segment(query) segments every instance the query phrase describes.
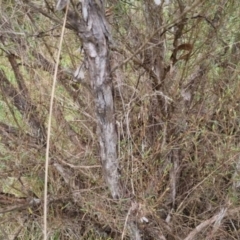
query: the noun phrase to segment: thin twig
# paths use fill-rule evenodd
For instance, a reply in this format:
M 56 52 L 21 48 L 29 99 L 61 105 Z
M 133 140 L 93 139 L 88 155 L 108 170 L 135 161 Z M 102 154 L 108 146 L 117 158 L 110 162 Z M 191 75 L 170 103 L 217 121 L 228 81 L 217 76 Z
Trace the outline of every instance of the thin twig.
M 129 216 L 130 216 L 131 211 L 131 207 L 130 207 L 127 214 L 125 221 L 124 226 L 122 233 L 121 240 L 123 240 L 125 235 L 126 228 Z
M 100 168 L 103 166 L 100 165 L 96 165 L 82 166 L 72 164 L 68 163 L 61 159 L 59 159 L 62 163 L 74 169 L 87 169 L 96 168 Z
M 44 240 L 47 240 L 47 201 L 48 183 L 48 175 L 49 155 L 50 144 L 51 126 L 52 118 L 53 106 L 54 98 L 56 85 L 58 69 L 59 64 L 60 60 L 61 49 L 62 47 L 63 39 L 65 28 L 67 18 L 68 8 L 69 4 L 67 4 L 64 20 L 62 28 L 61 36 L 60 40 L 58 53 L 57 60 L 55 67 L 51 96 L 49 114 L 48 130 L 47 134 L 46 153 L 45 172 L 44 194 L 44 220 Z
M 178 17 L 174 19 L 171 23 L 167 24 L 164 26 L 159 27 L 140 47 L 129 57 L 116 66 L 112 69 L 111 74 L 117 69 L 121 67 L 128 62 L 144 49 L 144 48 L 155 35 L 162 30 L 170 27 L 176 24 L 179 20 L 182 21 L 182 18 L 189 12 L 197 6 L 202 2 L 202 0 L 198 0 L 194 2 L 196 3 L 191 4 L 193 5 L 189 7 L 186 7 L 182 14 Z
M 204 229 L 204 228 L 209 226 L 213 224 L 214 223 L 219 222 L 217 223 L 221 222 L 221 221 L 227 213 L 227 208 L 223 208 L 225 209 L 222 209 L 215 215 L 209 219 L 206 220 L 200 223 L 194 230 L 190 232 L 186 238 L 183 240 L 194 240 L 196 235 Z

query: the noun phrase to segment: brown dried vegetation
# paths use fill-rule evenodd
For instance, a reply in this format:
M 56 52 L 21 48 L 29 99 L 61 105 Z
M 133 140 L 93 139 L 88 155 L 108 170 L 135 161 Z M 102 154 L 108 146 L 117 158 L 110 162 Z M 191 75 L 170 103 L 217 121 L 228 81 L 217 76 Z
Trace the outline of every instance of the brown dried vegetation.
M 152 1 L 125 1 L 107 0 L 106 16 L 111 28 L 113 42 L 109 43 L 111 76 L 114 92 L 114 102 L 118 142 L 119 175 L 122 194 L 121 199 L 112 199 L 101 169 L 96 116 L 93 97 L 93 90 L 86 70 L 84 79 L 79 83 L 74 80 L 74 73 L 85 60 L 85 56 L 81 49 L 81 41 L 77 33 L 81 19 L 79 6 L 72 0 L 58 74 L 58 81 L 54 107 L 51 137 L 49 176 L 49 211 L 48 218 L 49 239 L 163 239 L 167 240 L 214 239 L 239 239 L 240 224 L 238 220 L 240 175 L 239 142 L 239 103 L 240 99 L 239 58 L 239 4 L 238 0 L 203 1 L 175 0 L 158 6 Z M 0 12 L 0 157 L 0 239 L 42 239 L 43 191 L 46 133 L 51 86 L 61 28 L 63 13 L 55 11 L 55 2 L 51 0 L 39 1 L 13 1 L 3 1 Z

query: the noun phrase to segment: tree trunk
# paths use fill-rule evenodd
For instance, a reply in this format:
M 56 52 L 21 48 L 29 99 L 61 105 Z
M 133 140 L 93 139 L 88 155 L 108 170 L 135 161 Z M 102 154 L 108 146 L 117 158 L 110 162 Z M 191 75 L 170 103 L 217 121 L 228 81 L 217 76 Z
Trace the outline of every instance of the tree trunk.
M 109 51 L 109 46 L 111 39 L 108 25 L 104 15 L 104 3 L 99 0 L 97 5 L 94 0 L 82 0 L 82 15 L 81 24 L 78 28 L 78 32 L 82 40 L 86 61 L 86 66 L 88 69 L 90 82 L 94 97 L 95 103 L 98 128 L 98 133 L 100 149 L 100 155 L 105 178 L 111 192 L 113 198 L 115 199 L 120 197 L 120 189 L 118 168 L 119 166 L 117 154 L 117 134 L 115 124 L 113 97 L 112 80 L 110 76 Z

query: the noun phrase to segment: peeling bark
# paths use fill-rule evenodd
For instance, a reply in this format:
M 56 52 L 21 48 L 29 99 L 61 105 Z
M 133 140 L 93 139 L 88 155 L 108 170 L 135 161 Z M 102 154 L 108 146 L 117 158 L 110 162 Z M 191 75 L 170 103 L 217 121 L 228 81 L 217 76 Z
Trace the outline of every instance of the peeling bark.
M 80 24 L 78 28 L 78 33 L 83 43 L 83 48 L 85 53 L 86 63 L 93 92 L 95 102 L 98 131 L 100 150 L 100 155 L 105 178 L 111 192 L 112 197 L 116 199 L 120 197 L 120 190 L 118 166 L 119 166 L 117 155 L 117 134 L 115 124 L 113 97 L 112 80 L 110 76 L 109 49 L 108 49 L 111 39 L 109 28 L 104 15 L 104 4 L 101 0 L 98 4 L 91 0 L 82 0 L 82 15 L 83 19 L 76 19 Z

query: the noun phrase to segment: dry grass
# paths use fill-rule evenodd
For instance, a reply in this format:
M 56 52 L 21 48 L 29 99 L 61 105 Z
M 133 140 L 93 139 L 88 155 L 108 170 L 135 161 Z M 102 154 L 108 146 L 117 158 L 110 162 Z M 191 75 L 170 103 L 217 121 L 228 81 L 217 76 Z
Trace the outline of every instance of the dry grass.
M 77 67 L 83 57 L 78 52 L 79 43 L 75 35 L 68 30 L 64 40 L 56 92 L 50 150 L 48 197 L 49 204 L 48 221 L 49 239 L 121 239 L 125 230 L 123 239 L 130 239 L 129 229 L 124 227 L 127 218 L 133 219 L 142 234 L 142 239 L 239 239 L 239 191 L 238 187 L 239 175 L 239 78 L 238 53 L 230 46 L 230 42 L 238 42 L 234 16 L 238 16 L 237 1 L 231 1 L 236 6 L 223 5 L 224 11 L 219 13 L 221 23 L 214 32 L 211 25 L 199 19 L 188 22 L 181 41 L 195 43 L 190 61 L 178 61 L 165 78 L 162 88 L 158 91 L 154 91 L 151 73 L 134 58 L 116 71 L 113 75 L 115 94 L 115 104 L 118 134 L 118 149 L 121 168 L 121 183 L 125 197 L 116 201 L 110 198 L 110 194 L 102 176 L 99 158 L 94 110 L 91 94 L 83 85 L 72 83 L 72 76 L 66 72 Z M 41 140 L 31 118 L 32 112 L 37 123 L 47 125 L 51 84 L 57 49 L 58 38 L 60 27 L 38 13 L 31 12 L 32 18 L 25 16 L 26 6 L 14 6 L 9 3 L 4 3 L 0 20 L 4 39 L 0 43 L 2 57 L 0 61 L 1 65 L 0 130 L 0 239 L 42 239 L 43 221 L 43 199 L 45 146 Z M 118 52 L 113 51 L 111 57 L 113 64 L 121 62 L 135 52 L 148 35 L 144 35 L 147 28 L 130 17 L 143 18 L 144 14 L 139 7 L 130 11 L 128 7 L 119 5 L 112 27 L 115 39 L 119 42 Z M 16 75 L 8 57 L 9 51 L 13 54 L 28 91 L 25 101 L 29 104 L 25 114 L 19 109 L 18 103 L 14 102 L 15 96 L 8 91 L 14 87 L 18 96 L 24 95 Z M 166 55 L 164 62 L 167 67 L 172 51 L 173 33 L 166 32 L 164 36 L 166 44 Z M 210 20 L 218 8 L 206 3 L 196 8 L 201 12 L 207 11 Z M 191 101 L 184 99 L 187 86 L 190 90 Z M 141 63 L 144 53 L 139 53 L 136 57 Z M 5 88 L 4 76 L 12 85 Z M 166 12 L 165 21 L 171 22 L 171 17 Z M 223 39 L 229 47 L 225 53 Z M 225 21 L 227 15 L 232 15 L 231 21 Z M 40 32 L 48 35 L 41 38 Z M 139 32 L 138 38 L 133 37 Z M 126 37 L 127 32 L 131 38 Z

